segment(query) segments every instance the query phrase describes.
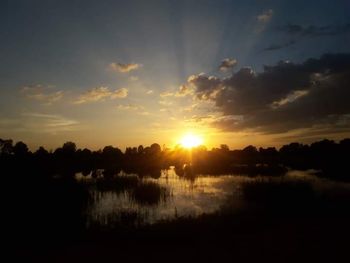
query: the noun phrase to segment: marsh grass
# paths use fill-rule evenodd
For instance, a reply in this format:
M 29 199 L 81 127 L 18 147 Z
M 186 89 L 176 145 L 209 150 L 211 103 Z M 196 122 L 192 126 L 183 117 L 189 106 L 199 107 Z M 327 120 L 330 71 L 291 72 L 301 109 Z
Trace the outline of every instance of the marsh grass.
M 166 202 L 170 196 L 170 191 L 166 188 L 162 186 L 155 182 L 149 181 L 142 181 L 133 189 L 132 190 L 130 194 L 132 200 L 139 204 L 144 205 L 157 205 L 162 202 Z

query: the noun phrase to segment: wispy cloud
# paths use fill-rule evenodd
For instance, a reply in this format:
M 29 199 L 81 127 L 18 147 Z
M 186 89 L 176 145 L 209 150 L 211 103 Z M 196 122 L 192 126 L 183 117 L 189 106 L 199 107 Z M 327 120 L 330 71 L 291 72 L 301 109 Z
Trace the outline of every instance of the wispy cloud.
M 128 90 L 125 88 L 120 88 L 122 89 L 118 89 L 113 92 L 112 93 L 110 97 L 113 99 L 118 98 L 123 98 L 127 97 L 128 93 Z
M 120 110 L 131 110 L 135 111 L 139 110 L 143 110 L 145 108 L 142 106 L 132 104 L 128 104 L 124 105 L 120 104 L 122 105 L 118 105 L 117 108 Z
M 294 40 L 293 40 L 280 44 L 273 44 L 263 49 L 263 51 L 272 51 L 277 50 L 288 47 L 295 44 L 297 42 Z
M 81 125 L 78 121 L 65 117 L 61 115 L 53 114 L 48 114 L 33 112 L 23 112 L 19 116 L 9 119 L 0 119 L 0 131 L 14 133 L 12 132 L 37 133 L 43 133 L 56 134 L 62 132 L 67 132 L 76 130 L 81 129 Z
M 181 85 L 179 88 L 179 89 L 175 94 L 176 97 L 183 97 L 188 95 L 192 95 L 193 93 L 193 89 L 187 85 Z
M 309 90 L 296 90 L 294 91 L 293 91 L 284 98 L 281 99 L 277 101 L 274 101 L 271 105 L 272 108 L 275 109 L 279 108 L 280 107 L 289 103 L 291 103 L 300 98 L 307 95 L 309 92 Z
M 297 24 L 288 24 L 284 26 L 278 28 L 278 30 L 291 35 L 296 36 L 310 37 L 329 36 L 333 36 L 348 33 L 350 32 L 350 23 L 346 23 L 348 24 L 329 25 L 325 26 L 321 26 L 313 25 L 305 26 Z
M 173 102 L 164 100 L 160 100 L 158 103 L 161 105 L 165 106 L 169 106 L 173 105 Z
M 198 104 L 196 103 L 191 105 L 190 105 L 182 108 L 181 111 L 182 112 L 187 113 L 191 112 L 198 107 Z
M 289 24 L 275 28 L 277 32 L 281 32 L 294 39 L 284 43 L 278 44 L 272 44 L 262 51 L 272 51 L 277 50 L 288 47 L 292 45 L 305 38 L 326 37 L 342 35 L 350 33 L 350 23 L 345 24 L 339 24 L 322 26 L 314 25 L 310 25 L 306 26 L 297 24 Z
M 91 102 L 103 101 L 103 100 L 107 99 L 126 98 L 128 94 L 128 90 L 125 88 L 117 89 L 113 91 L 111 90 L 107 87 L 98 87 L 90 90 L 84 93 L 77 98 L 74 102 L 74 104 L 81 104 Z
M 257 20 L 262 23 L 266 23 L 270 21 L 272 17 L 274 12 L 272 11 L 274 10 L 270 9 L 268 10 L 267 10 L 257 16 Z
M 117 109 L 121 111 L 125 111 L 134 112 L 136 114 L 143 116 L 149 116 L 150 114 L 150 112 L 146 111 L 144 106 L 132 104 L 121 104 L 117 106 Z
M 173 91 L 164 91 L 160 93 L 160 97 L 162 98 L 171 97 L 183 97 L 188 95 L 192 95 L 193 93 L 193 89 L 191 85 L 182 84 L 178 89 L 179 90 Z
M 128 63 L 124 64 L 124 63 L 113 62 L 108 65 L 108 69 L 115 72 L 126 73 L 139 69 L 141 66 L 142 68 L 142 64 L 134 63 Z
M 37 85 L 35 86 L 26 86 L 22 88 L 20 92 L 28 99 L 39 101 L 46 105 L 50 105 L 62 99 L 64 95 L 64 91 L 51 91 L 51 87 L 46 87 L 41 85 Z
M 70 130 L 71 127 L 78 124 L 78 122 L 74 120 L 66 118 L 60 115 L 51 114 L 33 113 L 22 113 L 22 116 L 31 118 L 39 120 L 41 120 L 42 125 L 48 128 L 61 129 L 67 130 L 68 129 Z
M 166 97 L 173 96 L 174 94 L 174 92 L 169 91 L 165 91 L 160 93 L 160 97 L 163 97 L 161 98 Z
M 256 17 L 258 25 L 257 23 L 257 26 L 256 31 L 259 33 L 265 30 L 265 29 L 267 25 L 270 21 L 272 18 L 274 13 L 272 9 L 269 9 L 260 14 Z

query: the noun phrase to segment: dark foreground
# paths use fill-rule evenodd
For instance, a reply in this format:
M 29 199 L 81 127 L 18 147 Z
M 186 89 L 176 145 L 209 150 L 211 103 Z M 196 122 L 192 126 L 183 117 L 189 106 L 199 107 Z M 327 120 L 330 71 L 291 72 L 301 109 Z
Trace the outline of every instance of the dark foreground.
M 342 262 L 348 258 L 349 230 L 349 217 L 339 218 L 330 217 L 318 218 L 314 217 L 300 218 L 275 218 L 243 217 L 236 221 L 231 217 L 206 217 L 196 220 L 183 220 L 179 222 L 162 224 L 136 231 L 114 231 L 94 233 L 87 233 L 82 240 L 63 240 L 59 242 L 35 241 L 29 244 L 24 243 L 18 244 L 13 258 L 25 262 L 88 262 L 163 261 L 174 262 L 178 261 L 193 262 L 220 262 L 235 261 L 288 262 Z
M 105 226 L 91 226 L 87 230 L 83 225 L 84 218 L 79 211 L 84 205 L 84 189 L 73 182 L 57 184 L 33 185 L 28 189 L 28 185 L 17 186 L 19 196 L 23 197 L 24 193 L 28 194 L 27 199 L 13 197 L 11 213 L 7 214 L 8 223 L 3 224 L 6 244 L 2 247 L 9 253 L 9 261 L 24 262 L 183 262 L 315 262 L 345 262 L 348 257 L 348 247 L 350 239 L 350 208 L 350 192 L 336 192 L 330 194 L 316 194 L 306 182 L 289 182 L 281 180 L 277 182 L 267 181 L 258 181 L 244 185 L 242 193 L 249 206 L 234 211 L 230 209 L 230 200 L 219 213 L 192 218 L 179 218 L 172 221 L 160 222 L 154 225 L 138 226 L 130 224 L 127 216 L 120 224 Z M 20 212 L 12 207 L 21 206 Z M 39 198 L 45 193 L 46 199 Z

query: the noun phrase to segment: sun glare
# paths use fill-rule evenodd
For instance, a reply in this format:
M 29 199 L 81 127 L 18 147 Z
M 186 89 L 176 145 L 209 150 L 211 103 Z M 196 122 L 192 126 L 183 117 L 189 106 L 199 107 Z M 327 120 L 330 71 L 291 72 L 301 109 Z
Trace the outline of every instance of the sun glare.
M 187 134 L 183 136 L 180 142 L 183 147 L 187 148 L 191 148 L 196 147 L 202 144 L 203 143 L 203 139 L 199 136 L 191 134 Z

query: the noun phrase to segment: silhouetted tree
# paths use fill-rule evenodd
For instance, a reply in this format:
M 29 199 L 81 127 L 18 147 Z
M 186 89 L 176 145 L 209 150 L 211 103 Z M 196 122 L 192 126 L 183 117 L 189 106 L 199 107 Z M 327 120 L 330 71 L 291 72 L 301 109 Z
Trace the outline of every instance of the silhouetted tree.
M 259 152 L 260 162 L 266 164 L 277 164 L 278 162 L 278 154 L 279 154 L 276 148 L 274 147 L 269 147 L 265 149 L 260 147 L 259 150 Z
M 113 170 L 113 171 L 119 167 L 121 166 L 122 159 L 123 155 L 122 151 L 118 148 L 111 146 L 105 146 L 102 152 L 103 168 Z
M 72 153 L 76 152 L 76 148 L 77 148 L 75 143 L 70 141 L 66 142 L 65 142 L 62 147 L 62 150 L 66 153 Z
M 249 145 L 242 150 L 241 155 L 242 153 L 243 162 L 247 164 L 252 165 L 256 163 L 258 159 L 258 151 L 256 147 L 251 145 Z
M 29 150 L 26 144 L 21 141 L 17 142 L 13 148 L 13 151 L 15 155 L 19 156 L 23 156 L 27 154 L 28 154 Z
M 228 152 L 229 150 L 229 149 L 228 145 L 224 144 L 221 144 L 220 147 L 221 150 L 224 151 Z
M 143 154 L 144 152 L 144 147 L 141 145 L 139 145 L 137 150 L 138 154 Z
M 13 153 L 13 140 L 10 139 L 6 140 L 0 139 L 0 154 L 9 154 Z
M 153 155 L 159 155 L 161 152 L 161 146 L 159 144 L 155 143 L 153 143 L 150 147 L 150 153 Z
M 43 147 L 41 146 L 33 153 L 37 156 L 45 156 L 49 154 L 49 152 Z

